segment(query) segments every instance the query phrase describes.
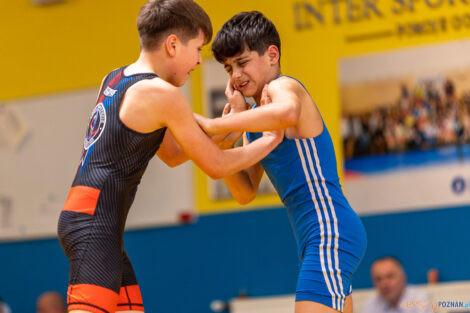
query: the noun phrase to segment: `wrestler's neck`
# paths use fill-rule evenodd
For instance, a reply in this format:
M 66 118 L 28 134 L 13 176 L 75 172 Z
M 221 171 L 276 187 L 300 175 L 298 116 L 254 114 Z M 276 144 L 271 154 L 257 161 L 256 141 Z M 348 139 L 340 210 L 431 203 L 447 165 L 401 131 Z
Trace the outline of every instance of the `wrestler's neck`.
M 140 73 L 155 73 L 156 75 L 164 80 L 167 80 L 171 77 L 173 64 L 173 59 L 168 57 L 168 55 L 161 49 L 150 51 L 142 50 L 138 59 L 133 63 L 127 67 L 125 74 L 130 75 Z
M 272 80 L 274 80 L 280 76 L 282 75 L 281 71 L 279 67 L 275 68 L 273 68 L 265 78 L 263 83 L 259 84 L 256 94 L 252 96 L 255 101 L 258 104 L 256 105 L 260 105 L 262 96 L 262 92 L 265 84 L 269 84 Z

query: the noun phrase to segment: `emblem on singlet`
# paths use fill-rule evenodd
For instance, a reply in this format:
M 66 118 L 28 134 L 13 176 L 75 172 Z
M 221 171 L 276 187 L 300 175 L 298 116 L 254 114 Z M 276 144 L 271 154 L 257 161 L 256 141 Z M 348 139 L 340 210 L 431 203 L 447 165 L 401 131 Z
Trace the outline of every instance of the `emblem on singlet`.
M 106 123 L 106 112 L 103 103 L 98 103 L 94 109 L 91 114 L 89 124 L 84 141 L 84 149 L 86 150 L 96 142 L 100 137 L 105 127 Z
M 107 87 L 104 91 L 103 94 L 107 97 L 113 97 L 114 95 L 117 91 L 118 90 L 113 89 L 108 86 Z

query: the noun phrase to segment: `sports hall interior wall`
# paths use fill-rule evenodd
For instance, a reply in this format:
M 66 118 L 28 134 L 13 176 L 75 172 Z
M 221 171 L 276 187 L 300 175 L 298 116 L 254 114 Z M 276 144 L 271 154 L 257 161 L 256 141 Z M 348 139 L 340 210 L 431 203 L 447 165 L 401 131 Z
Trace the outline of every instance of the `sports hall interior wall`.
M 176 312 L 209 313 L 209 302 L 215 299 L 228 300 L 244 290 L 249 296 L 259 296 L 294 293 L 298 265 L 295 243 L 285 209 L 273 208 L 221 214 L 202 214 L 196 224 L 174 227 L 160 228 L 126 232 L 125 245 L 137 273 L 148 312 Z M 138 9 L 145 1 L 103 0 L 69 0 L 61 4 L 34 8 L 28 1 L 0 1 L 0 43 L 0 56 L 2 67 L 0 101 L 97 86 L 105 74 L 116 67 L 132 62 L 139 53 L 135 21 Z M 426 269 L 439 268 L 441 281 L 470 280 L 467 261 L 470 257 L 470 251 L 465 246 L 470 240 L 467 223 L 470 219 L 470 207 L 462 206 L 404 213 L 362 216 L 368 235 L 368 250 L 353 282 L 354 288 L 370 288 L 369 267 L 373 259 L 384 254 L 393 254 L 402 259 L 410 282 L 419 284 L 426 282 Z M 336 66 L 339 57 L 429 43 L 462 38 L 462 34 L 451 34 L 422 37 L 402 42 L 395 40 L 346 47 L 344 42 L 334 39 L 349 26 L 294 35 L 292 7 L 290 0 L 272 5 L 272 1 L 239 1 L 231 7 L 214 0 L 199 1 L 212 18 L 215 31 L 237 11 L 257 9 L 262 11 L 278 25 L 283 43 L 282 67 L 284 72 L 297 77 L 308 87 L 317 102 L 335 141 L 337 154 L 341 155 L 338 124 L 340 113 Z M 66 259 L 56 238 L 32 241 L 0 243 L 0 294 L 11 307 L 13 312 L 33 313 L 37 295 L 46 290 L 66 291 L 68 267 Z M 198 70 L 193 77 L 198 86 Z M 201 100 L 194 109 L 201 110 Z M 205 57 L 210 56 L 206 48 Z
M 125 247 L 133 263 L 142 291 L 147 312 L 210 313 L 209 305 L 214 299 L 227 300 L 235 297 L 241 292 L 245 292 L 250 296 L 264 296 L 294 293 L 298 266 L 295 243 L 285 209 L 280 208 L 201 216 L 196 224 L 184 226 L 132 231 L 125 233 Z M 464 243 L 469 243 L 468 234 L 464 233 L 470 218 L 470 207 L 457 208 L 386 215 L 368 216 L 362 218 L 368 234 L 368 249 L 353 281 L 353 289 L 370 288 L 369 267 L 375 257 L 391 253 L 402 259 L 410 283 L 421 284 L 426 282 L 426 271 L 431 268 L 439 268 L 441 281 L 470 280 L 467 261 L 470 255 Z M 0 292 L 4 300 L 10 304 L 13 312 L 34 313 L 36 297 L 45 290 L 58 290 L 65 293 L 67 286 L 68 265 L 57 239 L 4 243 L 0 245 L 0 268 L 2 268 Z

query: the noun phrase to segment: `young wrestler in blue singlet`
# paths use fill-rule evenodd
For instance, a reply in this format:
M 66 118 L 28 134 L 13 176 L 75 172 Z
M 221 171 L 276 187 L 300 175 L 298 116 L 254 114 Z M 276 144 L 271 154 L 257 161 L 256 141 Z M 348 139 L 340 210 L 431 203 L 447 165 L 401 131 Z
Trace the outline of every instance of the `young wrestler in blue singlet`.
M 286 207 L 294 229 L 302 262 L 296 292 L 296 313 L 311 313 L 352 312 L 351 283 L 353 275 L 364 253 L 366 245 L 366 235 L 362 223 L 347 201 L 340 186 L 334 149 L 330 135 L 314 102 L 302 84 L 295 79 L 280 74 L 280 39 L 274 25 L 259 12 L 244 12 L 236 15 L 223 25 L 212 45 L 215 58 L 223 64 L 230 77 L 226 92 L 232 114 L 216 119 L 199 118 L 200 125 L 210 134 L 245 131 L 244 145 L 258 138 L 264 130 L 284 130 L 285 137 L 282 143 L 258 164 L 225 178 L 226 183 L 235 199 L 242 204 L 248 203 L 255 197 L 264 169 Z M 243 97 L 253 97 L 257 104 L 252 109 L 248 109 Z

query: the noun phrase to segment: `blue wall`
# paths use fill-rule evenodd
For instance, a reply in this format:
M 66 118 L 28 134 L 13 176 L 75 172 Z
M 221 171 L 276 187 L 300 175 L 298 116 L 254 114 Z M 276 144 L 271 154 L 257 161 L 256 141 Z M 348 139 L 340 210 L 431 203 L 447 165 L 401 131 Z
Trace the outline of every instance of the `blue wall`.
M 298 266 L 295 243 L 285 209 L 264 210 L 205 216 L 200 217 L 197 223 L 193 225 L 127 232 L 125 236 L 126 249 L 133 263 L 140 283 L 147 312 L 198 313 L 210 313 L 209 304 L 214 299 L 228 300 L 243 290 L 252 296 L 258 296 L 294 293 Z M 468 225 L 470 221 L 470 207 L 362 217 L 368 235 L 368 250 L 355 276 L 354 288 L 370 288 L 369 266 L 376 257 L 386 254 L 396 255 L 403 260 L 410 282 L 424 284 L 428 268 L 439 268 L 441 281 L 470 280 L 469 258 L 470 231 Z M 57 240 L 42 240 L 0 244 L 0 294 L 12 308 L 13 313 L 33 313 L 35 309 L 35 300 L 40 293 L 46 290 L 57 290 L 66 291 L 68 276 L 68 264 Z

